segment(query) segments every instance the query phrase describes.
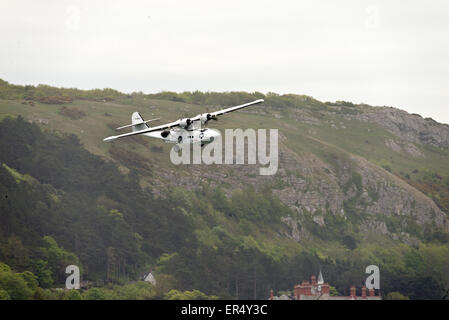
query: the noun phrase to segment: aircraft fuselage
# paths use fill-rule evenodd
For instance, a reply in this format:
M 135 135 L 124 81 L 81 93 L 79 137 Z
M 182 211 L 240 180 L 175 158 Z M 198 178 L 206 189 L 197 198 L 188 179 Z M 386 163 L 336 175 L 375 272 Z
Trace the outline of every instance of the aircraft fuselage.
M 188 144 L 201 143 L 201 146 L 212 142 L 221 135 L 219 131 L 214 129 L 209 128 L 193 129 L 187 130 L 189 129 L 176 128 L 178 129 L 172 129 L 168 131 L 161 131 L 146 133 L 142 135 L 157 138 L 164 140 L 167 143 Z

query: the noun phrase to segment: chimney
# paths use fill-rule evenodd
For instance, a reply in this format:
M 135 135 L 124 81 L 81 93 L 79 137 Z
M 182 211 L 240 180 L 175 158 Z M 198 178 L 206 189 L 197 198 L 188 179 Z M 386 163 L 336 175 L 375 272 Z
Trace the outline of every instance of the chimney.
M 312 275 L 311 279 L 311 283 L 312 285 L 316 285 L 317 284 L 316 280 L 316 276 L 314 275 Z
M 350 296 L 353 298 L 357 297 L 356 296 L 356 289 L 353 285 L 350 289 Z
M 369 288 L 369 295 L 370 297 L 374 297 L 375 295 L 375 291 L 372 287 L 370 290 Z
M 362 289 L 362 298 L 366 299 L 367 295 L 366 294 L 366 286 L 363 286 Z

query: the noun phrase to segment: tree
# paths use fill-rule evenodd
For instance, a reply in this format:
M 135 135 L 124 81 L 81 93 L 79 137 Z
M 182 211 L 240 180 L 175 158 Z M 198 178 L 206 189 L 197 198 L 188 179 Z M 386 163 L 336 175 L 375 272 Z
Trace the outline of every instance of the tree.
M 27 283 L 21 275 L 11 272 L 0 272 L 0 288 L 6 291 L 12 300 L 26 300 L 31 299 L 33 295 L 33 291 L 27 286 Z
M 390 292 L 385 296 L 385 300 L 410 300 L 410 298 L 404 295 L 399 292 Z
M 122 286 L 115 286 L 113 289 L 114 292 L 117 293 L 117 299 L 134 300 L 148 300 L 154 298 L 156 292 L 154 286 L 149 283 L 143 282 L 139 282 L 135 283 Z
M 33 300 L 46 300 L 47 298 L 45 290 L 39 287 L 38 286 L 34 292 L 33 296 Z
M 29 288 L 34 291 L 37 289 L 38 285 L 38 279 L 33 273 L 29 271 L 22 272 L 24 273 L 19 274 L 25 281 L 28 287 Z
M 36 276 L 40 287 L 45 288 L 49 288 L 53 283 L 52 273 L 50 269 L 48 267 L 48 262 L 40 259 L 38 260 L 33 262 L 32 264 L 32 268 L 33 272 Z
M 8 265 L 1 262 L 0 263 L 0 272 L 11 272 L 11 268 Z
M 171 290 L 165 295 L 165 299 L 170 300 L 214 300 L 218 299 L 218 297 L 212 296 L 208 296 L 202 292 L 198 290 L 186 291 L 182 292 L 178 290 L 174 289 L 172 290 Z
M 24 246 L 20 238 L 14 235 L 13 235 L 8 238 L 7 243 L 2 250 L 4 256 L 10 265 L 16 270 L 23 270 L 29 265 L 28 250 Z
M 335 287 L 331 286 L 330 287 L 330 293 L 329 291 L 330 296 L 337 296 L 339 295 L 338 292 Z
M 0 300 L 9 300 L 11 299 L 7 291 L 3 289 L 0 289 Z
M 87 290 L 82 296 L 84 300 L 106 300 L 106 294 L 104 290 L 99 288 L 92 288 L 88 290 Z
M 80 294 L 79 290 L 69 290 L 64 297 L 64 300 L 80 300 L 82 299 L 81 292 Z
M 44 236 L 43 239 L 44 245 L 41 249 L 42 255 L 48 262 L 49 267 L 54 275 L 57 282 L 60 283 L 64 282 L 65 278 L 65 270 L 67 266 L 71 265 L 75 265 L 79 266 L 79 260 L 77 256 L 61 247 L 59 247 L 55 239 L 50 236 Z
M 170 275 L 166 274 L 158 274 L 157 277 L 157 282 L 155 287 L 156 293 L 155 292 L 155 297 L 159 299 L 162 299 L 166 293 L 175 287 L 176 281 L 174 277 Z

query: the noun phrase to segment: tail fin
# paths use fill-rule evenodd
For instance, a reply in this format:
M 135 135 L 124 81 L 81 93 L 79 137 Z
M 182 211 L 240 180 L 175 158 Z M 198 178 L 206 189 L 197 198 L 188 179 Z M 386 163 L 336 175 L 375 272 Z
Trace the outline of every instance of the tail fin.
M 137 131 L 150 128 L 146 123 L 160 120 L 160 118 L 153 119 L 145 121 L 144 120 L 140 114 L 139 112 L 134 112 L 132 115 L 131 120 L 132 124 L 127 125 L 116 128 L 116 130 L 123 130 L 121 129 L 132 127 L 133 131 Z
M 134 112 L 132 115 L 131 120 L 133 125 L 132 126 L 132 132 L 137 131 L 149 128 L 149 126 L 147 125 L 142 117 L 139 112 Z

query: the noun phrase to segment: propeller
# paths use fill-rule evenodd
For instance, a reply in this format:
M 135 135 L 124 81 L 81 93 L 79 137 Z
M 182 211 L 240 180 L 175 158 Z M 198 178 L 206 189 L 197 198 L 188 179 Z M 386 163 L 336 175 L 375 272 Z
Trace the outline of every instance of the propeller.
M 207 120 L 211 120 L 218 121 L 218 118 L 215 116 L 211 116 L 207 118 L 209 119 Z M 209 115 L 210 113 L 209 107 L 206 107 L 206 110 Z

